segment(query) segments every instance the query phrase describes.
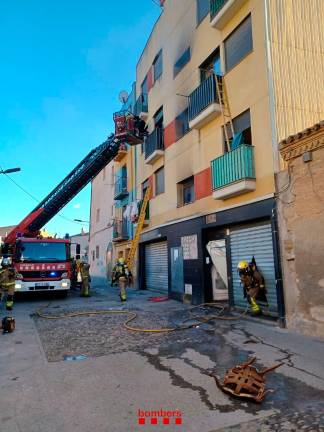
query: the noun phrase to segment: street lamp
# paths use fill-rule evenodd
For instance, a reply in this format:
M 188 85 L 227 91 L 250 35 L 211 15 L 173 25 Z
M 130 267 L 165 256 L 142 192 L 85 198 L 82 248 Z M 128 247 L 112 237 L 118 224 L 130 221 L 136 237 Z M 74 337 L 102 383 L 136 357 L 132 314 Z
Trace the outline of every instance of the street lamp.
M 12 168 L 4 170 L 0 170 L 0 174 L 7 174 L 21 171 L 21 168 L 17 167 L 16 168 Z

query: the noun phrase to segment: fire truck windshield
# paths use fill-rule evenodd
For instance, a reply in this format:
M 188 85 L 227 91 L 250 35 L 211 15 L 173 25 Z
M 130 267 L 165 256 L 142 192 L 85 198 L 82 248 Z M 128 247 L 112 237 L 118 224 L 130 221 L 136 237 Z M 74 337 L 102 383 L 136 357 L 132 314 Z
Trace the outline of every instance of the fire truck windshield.
M 47 242 L 21 242 L 18 247 L 18 260 L 22 262 L 54 262 L 65 261 L 69 258 L 68 255 L 68 249 L 66 243 L 60 242 Z

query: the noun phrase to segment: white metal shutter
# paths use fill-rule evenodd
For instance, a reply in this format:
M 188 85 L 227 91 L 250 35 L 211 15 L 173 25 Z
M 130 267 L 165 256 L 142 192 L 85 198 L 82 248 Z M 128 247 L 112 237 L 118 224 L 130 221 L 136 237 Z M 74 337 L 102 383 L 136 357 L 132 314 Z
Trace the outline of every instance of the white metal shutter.
M 274 261 L 272 235 L 270 222 L 265 224 L 239 229 L 234 229 L 230 231 L 231 258 L 232 266 L 232 275 L 234 302 L 234 306 L 246 308 L 247 302 L 243 295 L 243 291 L 237 270 L 238 261 L 245 260 L 250 262 L 254 254 L 258 267 L 265 279 L 265 283 L 267 291 L 267 296 L 269 307 L 268 312 L 272 315 L 278 315 Z
M 150 244 L 145 247 L 145 265 L 146 285 L 147 289 L 154 290 L 163 291 L 168 292 L 168 253 L 167 242 L 159 242 Z

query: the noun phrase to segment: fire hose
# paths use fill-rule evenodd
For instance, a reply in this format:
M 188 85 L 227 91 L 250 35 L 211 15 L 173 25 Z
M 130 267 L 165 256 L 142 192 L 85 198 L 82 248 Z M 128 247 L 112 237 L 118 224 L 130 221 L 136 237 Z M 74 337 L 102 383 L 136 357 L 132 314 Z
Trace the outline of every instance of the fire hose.
M 147 333 L 170 333 L 176 331 L 194 328 L 201 324 L 210 322 L 217 319 L 231 321 L 239 319 L 247 313 L 247 309 L 243 312 L 236 316 L 225 316 L 224 313 L 229 309 L 222 304 L 216 303 L 204 303 L 199 305 L 189 308 L 190 317 L 183 320 L 181 324 L 177 326 L 168 328 L 147 329 L 145 328 L 134 327 L 129 324 L 135 320 L 139 316 L 136 312 L 129 310 L 115 309 L 117 310 L 110 309 L 76 312 L 71 312 L 58 315 L 47 315 L 42 312 L 49 307 L 49 304 L 37 310 L 36 315 L 40 318 L 50 320 L 58 320 L 67 318 L 71 318 L 83 316 L 108 315 L 109 314 L 119 314 L 128 315 L 127 320 L 123 323 L 123 327 L 129 331 Z M 192 311 L 204 307 L 211 307 L 216 309 L 220 312 L 216 315 L 203 316 L 199 315 L 192 315 Z M 196 321 L 195 323 L 185 324 L 189 321 Z

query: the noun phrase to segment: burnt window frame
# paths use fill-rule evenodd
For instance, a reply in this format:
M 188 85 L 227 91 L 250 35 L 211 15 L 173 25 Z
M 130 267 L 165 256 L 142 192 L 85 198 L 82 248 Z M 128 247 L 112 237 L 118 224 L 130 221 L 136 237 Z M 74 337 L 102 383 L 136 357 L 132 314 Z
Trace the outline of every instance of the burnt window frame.
M 193 175 L 177 183 L 178 201 L 178 207 L 181 207 L 192 204 L 196 201 L 195 190 L 195 184 L 194 177 Z M 192 199 L 187 201 L 185 198 L 185 190 L 190 187 L 191 190 L 192 188 Z
M 186 49 L 180 56 L 176 61 L 173 68 L 173 72 L 174 78 L 181 72 L 186 65 L 190 62 L 191 58 L 191 48 L 190 46 L 186 48 Z

